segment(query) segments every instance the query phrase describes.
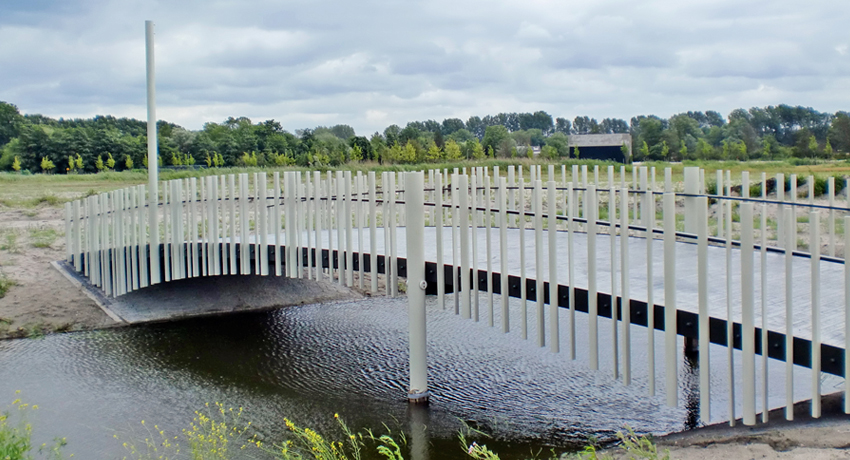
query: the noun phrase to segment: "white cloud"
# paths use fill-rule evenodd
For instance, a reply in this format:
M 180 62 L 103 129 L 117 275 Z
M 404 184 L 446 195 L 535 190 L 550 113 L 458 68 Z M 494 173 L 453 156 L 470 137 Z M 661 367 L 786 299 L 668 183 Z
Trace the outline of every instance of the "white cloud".
M 663 116 L 689 110 L 727 111 L 739 107 L 785 103 L 811 106 L 824 112 L 850 108 L 850 95 L 844 89 L 850 69 L 844 24 L 850 22 L 850 11 L 838 1 L 810 0 L 804 9 L 791 0 L 698 0 L 679 3 L 671 0 L 624 1 L 530 0 L 523 2 L 482 0 L 384 1 L 239 1 L 37 0 L 0 4 L 0 43 L 15 45 L 0 47 L 0 99 L 17 104 L 23 112 L 68 117 L 107 113 L 144 118 L 144 19 L 156 20 L 158 111 L 161 117 L 192 129 L 231 116 L 247 116 L 256 121 L 274 117 L 289 129 L 346 123 L 362 134 L 381 130 L 391 123 L 543 109 L 556 116 L 620 117 L 654 113 Z

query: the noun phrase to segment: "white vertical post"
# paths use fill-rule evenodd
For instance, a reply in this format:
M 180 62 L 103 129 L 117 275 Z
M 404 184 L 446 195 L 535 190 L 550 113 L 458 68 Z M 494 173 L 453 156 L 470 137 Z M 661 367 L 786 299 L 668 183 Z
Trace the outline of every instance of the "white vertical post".
M 677 366 L 677 325 L 676 318 L 677 314 L 676 297 L 676 259 L 675 252 L 676 238 L 675 215 L 675 194 L 669 191 L 664 194 L 664 211 L 663 215 L 664 223 L 664 286 L 665 296 L 664 300 L 665 320 L 665 355 L 666 361 L 665 365 L 666 379 L 666 401 L 669 406 L 676 406 L 678 391 Z
M 425 296 L 424 223 L 424 175 L 420 172 L 406 173 L 406 182 L 405 204 L 407 219 L 406 235 L 407 245 L 407 267 L 409 322 L 409 350 L 410 384 L 408 394 L 409 401 L 414 403 L 427 402 L 429 395 L 427 381 L 427 342 Z
M 314 240 L 315 222 L 317 217 L 316 208 L 316 202 L 314 199 L 314 186 L 310 172 L 305 172 L 305 196 L 304 205 L 306 210 L 304 218 L 305 220 L 305 233 L 307 241 L 307 270 L 306 275 L 307 279 L 314 279 L 313 270 L 318 268 L 315 257 L 318 250 L 314 244 Z
M 848 249 L 850 249 L 850 216 L 844 216 L 844 223 L 845 262 L 844 267 L 844 308 L 845 332 L 844 375 L 845 380 L 844 393 L 844 410 L 845 414 L 850 414 L 850 352 L 846 351 L 850 349 L 850 265 L 846 262 L 848 258 Z
M 787 230 L 786 228 L 784 214 L 786 206 L 783 204 L 779 204 L 776 217 L 777 221 L 777 245 L 782 248 L 786 243 L 785 233 Z M 785 183 L 784 174 L 780 173 L 776 175 L 776 201 L 784 204 L 785 196 Z
M 64 205 L 65 229 L 66 241 L 67 239 L 66 248 L 66 262 L 72 262 L 74 235 L 72 231 L 72 225 L 71 223 L 73 219 L 72 212 L 72 206 L 71 202 L 66 202 Z
M 276 170 L 273 175 L 274 187 L 273 186 L 274 200 L 273 216 L 274 226 L 274 242 L 275 276 L 282 276 L 283 274 L 282 268 L 281 251 L 282 238 L 281 237 L 281 219 L 280 198 L 281 194 L 280 179 L 280 173 Z
M 229 247 L 230 235 L 232 231 L 232 222 L 228 223 L 228 209 L 226 176 L 222 175 L 218 177 L 219 187 L 219 201 L 221 228 L 221 256 L 222 260 L 221 267 L 222 274 L 230 274 L 229 265 Z
M 83 268 L 82 262 L 83 254 L 82 256 L 81 233 L 81 214 L 80 201 L 76 199 L 73 203 L 73 236 L 72 240 L 73 248 L 74 267 L 77 272 L 80 272 Z
M 793 252 L 792 250 L 793 242 L 796 238 L 796 220 L 794 214 L 794 208 L 792 207 L 785 214 L 785 277 L 785 345 L 786 377 L 785 387 L 786 397 L 785 415 L 787 420 L 793 420 L 794 416 L 794 381 L 793 377 L 794 363 L 793 332 Z
M 314 218 L 315 226 L 316 267 L 315 280 L 320 282 L 323 278 L 323 223 L 325 204 L 322 199 L 322 181 L 320 172 L 314 170 L 313 174 L 314 180 L 314 208 L 315 214 Z M 375 221 L 374 184 L 374 171 L 371 175 L 372 191 L 372 220 Z M 373 248 L 373 262 L 376 266 L 376 250 Z M 373 284 L 377 286 L 377 276 L 373 275 L 374 279 Z M 372 239 L 376 238 L 373 231 Z
M 370 249 L 370 278 L 371 283 L 370 288 L 373 295 L 378 293 L 377 246 L 376 237 L 377 231 L 376 195 L 375 171 L 371 171 L 367 174 L 369 193 L 369 223 L 370 227 L 369 231 Z
M 696 203 L 697 197 L 684 197 L 685 227 L 685 232 L 693 234 L 697 233 L 696 221 L 698 212 Z M 700 167 L 684 167 L 684 194 L 695 195 L 699 194 L 699 181 Z
M 644 213 L 643 220 L 645 231 L 646 253 L 647 306 L 647 339 L 648 376 L 649 380 L 648 385 L 649 392 L 651 396 L 655 396 L 655 331 L 654 286 L 653 269 L 654 265 L 653 246 L 654 239 L 653 234 L 655 221 L 654 210 Z M 644 202 L 643 209 L 652 209 L 655 203 L 655 199 L 652 191 L 644 189 L 644 193 L 643 198 Z M 637 214 L 637 208 L 634 213 Z
M 812 389 L 811 416 L 818 419 L 821 415 L 821 342 L 820 319 L 820 244 L 819 213 L 815 208 L 811 208 L 809 218 L 811 265 L 811 317 L 812 325 L 811 360 L 811 381 Z M 812 197 L 814 182 L 810 176 L 809 190 Z
M 396 230 L 397 226 L 396 193 L 396 172 L 389 172 L 389 205 L 390 251 L 390 257 L 387 272 L 389 274 L 388 281 L 390 283 L 391 295 L 395 297 L 398 293 L 398 267 L 397 258 L 398 254 L 397 247 L 397 234 Z
M 498 187 L 499 212 L 500 236 L 500 289 L 502 330 L 505 334 L 510 331 L 509 302 L 509 283 L 507 259 L 508 259 L 507 244 L 507 196 L 509 192 L 506 178 L 496 176 Z
M 509 165 L 507 175 L 507 187 L 512 188 L 515 186 L 515 168 L 513 165 Z M 508 202 L 508 210 L 515 210 L 515 192 L 512 190 L 508 190 L 509 195 Z
M 382 172 L 382 214 L 384 237 L 385 276 L 385 285 L 386 295 L 391 295 L 392 291 L 390 283 L 390 272 L 391 268 L 390 257 L 391 257 L 390 244 L 391 240 L 389 234 L 389 172 Z
M 488 326 L 494 327 L 494 297 L 493 282 L 492 259 L 492 237 L 491 233 L 492 221 L 492 188 L 490 178 L 487 169 L 485 169 L 484 177 L 485 191 L 485 207 L 486 211 L 484 212 L 486 237 L 486 251 L 487 287 L 487 293 L 489 309 L 489 317 Z M 498 171 L 495 176 L 498 180 Z
M 521 174 L 518 180 L 518 186 L 521 192 L 518 206 L 519 214 L 518 229 L 519 227 L 520 255 L 520 280 L 521 302 L 521 337 L 527 340 L 527 294 L 526 271 L 525 242 L 525 229 L 524 180 Z
M 248 203 L 248 173 L 240 173 L 239 178 L 240 196 L 239 200 L 240 210 L 240 221 L 241 225 L 240 232 L 240 259 L 241 275 L 247 275 L 251 274 L 250 259 L 250 245 Z M 287 240 L 287 245 L 290 243 Z
M 587 262 L 588 280 L 588 295 L 589 331 L 590 364 L 591 370 L 598 370 L 599 366 L 598 353 L 599 355 L 598 342 L 598 319 L 597 286 L 596 280 L 597 274 L 596 245 L 596 232 L 597 207 L 596 184 L 586 184 L 585 207 L 585 214 L 587 225 L 587 242 L 588 258 Z M 583 164 L 583 172 L 586 172 L 586 166 Z
M 437 298 L 438 306 L 445 311 L 445 277 L 443 247 L 443 230 L 444 226 L 443 219 L 444 215 L 443 208 L 443 176 L 438 172 L 435 176 L 434 189 L 435 187 L 434 202 L 435 211 L 434 216 L 434 220 L 436 242 L 437 288 Z
M 352 182 L 351 171 L 344 171 L 344 184 L 345 198 L 344 207 L 346 246 L 346 286 L 353 287 L 353 268 L 354 264 L 353 241 L 352 214 Z
M 793 228 L 792 233 L 794 233 L 794 239 L 790 241 L 791 246 L 787 247 L 794 251 L 798 250 L 797 249 L 797 242 L 796 238 L 797 228 L 797 209 L 795 205 L 797 198 L 797 176 L 793 174 L 790 177 L 791 184 L 790 185 L 790 190 L 791 200 L 792 204 L 790 208 L 790 212 L 793 218 L 792 223 Z
M 835 257 L 835 246 L 834 242 L 835 236 L 835 210 L 833 209 L 834 205 L 835 189 L 835 177 L 828 177 L 828 204 L 830 208 L 828 224 L 829 228 L 829 232 L 828 253 L 830 257 Z
M 617 240 L 616 236 L 617 232 L 616 219 L 617 210 L 616 203 L 616 194 L 614 186 L 614 167 L 610 165 L 607 169 L 608 183 L 608 197 L 609 201 L 608 211 L 610 254 L 611 291 L 610 295 L 611 311 L 612 341 L 612 353 L 614 379 L 618 379 L 620 374 L 619 365 L 618 308 L 617 300 L 618 298 L 617 291 Z
M 358 225 L 358 264 L 359 272 L 358 285 L 359 289 L 364 290 L 365 267 L 364 231 L 366 214 L 365 203 L 365 199 L 366 191 L 364 177 L 359 170 L 356 176 L 357 192 L 357 202 L 355 210 L 355 215 Z
M 171 254 L 171 249 L 173 245 L 171 229 L 171 217 L 172 209 L 171 204 L 172 198 L 170 189 L 171 181 L 164 181 L 162 185 L 163 213 L 163 250 L 165 274 L 165 281 L 169 283 L 172 279 L 171 272 L 171 265 L 172 261 Z M 119 234 L 121 235 L 123 215 L 121 211 L 123 207 L 123 200 L 120 193 L 116 195 L 117 203 L 116 207 L 117 215 L 120 219 L 118 221 Z M 118 244 L 120 245 L 124 243 L 119 239 Z
M 463 319 L 471 319 L 470 290 L 470 285 L 469 234 L 470 230 L 469 221 L 469 191 L 468 176 L 464 174 L 458 176 L 459 203 L 460 241 L 460 290 L 458 294 L 461 296 L 461 315 Z
M 549 272 L 549 303 L 550 347 L 551 351 L 556 353 L 560 351 L 559 325 L 559 302 L 558 287 L 557 264 L 557 218 L 556 183 L 554 180 L 554 173 L 550 174 L 547 186 L 548 224 L 548 250 L 549 264 L 548 268 Z M 540 303 L 542 306 L 542 291 L 541 293 Z M 538 278 L 543 278 L 539 274 Z
M 620 252 L 621 272 L 621 297 L 622 319 L 623 355 L 623 383 L 629 386 L 631 379 L 631 342 L 630 338 L 631 324 L 629 264 L 629 220 L 628 216 L 629 208 L 629 199 L 628 188 L 622 186 L 621 190 L 620 209 L 620 240 L 621 248 Z
M 230 274 L 234 275 L 238 274 L 236 246 L 237 223 L 236 218 L 236 203 L 238 194 L 236 188 L 235 175 L 230 173 L 227 177 L 229 196 L 229 250 Z
M 568 297 L 568 301 L 570 332 L 570 344 L 569 348 L 570 354 L 570 359 L 576 360 L 576 338 L 575 315 L 575 266 L 574 237 L 574 217 L 576 210 L 576 193 L 573 187 L 573 182 L 567 183 L 567 220 L 568 242 L 567 255 L 568 253 L 568 284 L 569 288 Z M 573 166 L 573 178 L 575 179 L 576 166 Z
M 762 423 L 768 423 L 768 414 L 770 410 L 768 389 L 769 385 L 768 364 L 769 351 L 767 317 L 767 275 L 766 271 L 767 261 L 767 205 L 765 201 L 767 198 L 767 177 L 765 172 L 761 173 L 762 192 L 761 196 L 762 202 L 760 212 L 760 279 L 761 335 L 762 365 Z
M 735 422 L 735 402 L 734 353 L 733 317 L 732 296 L 732 200 L 726 200 L 725 224 L 724 228 L 726 232 L 725 240 L 726 256 L 726 294 L 727 316 L 727 341 L 726 345 L 727 349 L 729 381 L 729 420 L 730 426 L 734 426 Z M 726 186 L 725 196 L 731 196 L 731 178 L 727 170 L 727 176 L 724 182 Z
M 536 316 L 536 324 L 538 335 L 538 346 L 541 347 L 545 346 L 545 308 L 544 304 L 545 294 L 544 290 L 543 247 L 543 209 L 543 197 L 542 182 L 539 178 L 534 181 L 533 198 L 534 225 L 535 241 L 535 255 L 536 289 L 535 287 L 537 313 Z
M 217 276 L 222 274 L 222 240 L 220 232 L 220 212 L 221 204 L 217 178 L 213 175 L 211 178 L 212 193 L 211 197 L 212 217 L 212 227 L 214 274 Z M 185 259 L 182 256 L 184 245 L 181 241 L 181 268 Z M 182 217 L 180 223 L 182 235 Z M 181 207 L 181 215 L 182 213 L 182 205 Z
M 741 247 L 740 251 L 741 263 L 742 322 L 742 360 L 743 394 L 743 423 L 750 427 L 756 423 L 755 394 L 755 337 L 754 314 L 754 266 L 753 253 L 754 249 L 753 236 L 753 202 L 742 202 L 740 206 L 741 232 Z M 742 186 L 748 185 L 745 174 Z
M 706 422 L 710 421 L 710 324 L 708 296 L 708 200 L 705 196 L 696 199 L 697 213 L 696 229 L 698 237 L 697 252 L 698 304 L 698 335 L 700 407 L 700 419 Z
M 479 320 L 479 310 L 480 304 L 479 300 L 478 277 L 478 229 L 479 225 L 478 218 L 478 183 L 480 168 L 474 168 L 473 174 L 470 178 L 471 181 L 470 186 L 471 190 L 470 194 L 471 198 L 471 220 L 472 228 L 470 241 L 472 252 L 472 270 L 470 295 L 472 296 L 472 317 L 477 323 Z
M 154 23 L 148 19 L 145 23 L 146 31 L 146 69 L 147 103 L 147 147 L 149 190 L 149 213 L 151 248 L 150 252 L 151 274 L 151 284 L 157 284 L 161 282 L 160 270 L 159 251 L 158 186 L 157 131 L 156 122 L 155 86 Z

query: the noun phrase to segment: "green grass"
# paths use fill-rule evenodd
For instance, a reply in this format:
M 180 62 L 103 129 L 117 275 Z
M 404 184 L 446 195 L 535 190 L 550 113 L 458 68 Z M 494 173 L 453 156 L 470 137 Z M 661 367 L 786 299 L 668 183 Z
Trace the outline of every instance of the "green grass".
M 2 232 L 0 238 L 0 250 L 4 250 L 12 253 L 16 253 L 20 251 L 20 248 L 18 244 L 18 234 L 16 230 L 11 229 Z
M 4 297 L 12 287 L 16 285 L 15 281 L 5 275 L 0 275 L 0 298 Z
M 57 238 L 62 235 L 52 228 L 32 228 L 29 232 L 32 246 L 38 248 L 50 248 Z

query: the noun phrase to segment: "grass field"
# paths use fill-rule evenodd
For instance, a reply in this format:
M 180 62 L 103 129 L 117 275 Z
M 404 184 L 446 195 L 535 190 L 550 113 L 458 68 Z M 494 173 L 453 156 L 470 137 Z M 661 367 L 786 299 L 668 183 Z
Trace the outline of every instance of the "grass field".
M 25 175 L 10 173 L 0 173 L 0 204 L 14 208 L 30 208 L 42 204 L 58 206 L 67 201 L 97 193 L 147 183 L 147 172 L 143 170 L 108 172 L 96 174 L 48 175 L 43 174 Z M 802 178 L 811 175 L 823 177 L 830 176 L 850 176 L 850 162 L 820 162 L 812 164 L 795 164 L 799 162 L 694 162 L 676 163 L 654 162 L 641 164 L 641 166 L 656 167 L 657 181 L 663 181 L 665 167 L 671 167 L 674 182 L 682 182 L 684 167 L 698 166 L 706 170 L 706 180 L 711 182 L 717 169 L 731 171 L 733 182 L 740 182 L 740 174 L 744 171 L 751 172 L 751 181 L 757 181 L 762 171 L 773 177 L 776 173 L 795 174 Z M 410 171 L 430 169 L 445 169 L 499 166 L 503 175 L 509 165 L 521 165 L 524 169 L 533 164 L 543 164 L 544 179 L 548 180 L 546 173 L 548 164 L 556 164 L 556 180 L 560 180 L 560 164 L 566 164 L 569 177 L 572 164 L 588 165 L 591 172 L 594 165 L 600 165 L 600 180 L 605 183 L 607 165 L 614 165 L 619 178 L 620 164 L 615 163 L 587 161 L 549 162 L 539 162 L 526 159 L 492 159 L 478 162 L 467 162 L 408 165 L 380 165 L 376 163 L 362 163 L 339 168 L 354 171 Z M 212 168 L 191 170 L 175 170 L 165 169 L 160 172 L 160 180 L 165 180 L 212 175 L 250 173 L 263 171 L 270 175 L 275 171 L 283 171 L 283 168 Z M 632 165 L 626 165 L 627 174 L 632 172 Z M 307 171 L 303 167 L 295 170 Z

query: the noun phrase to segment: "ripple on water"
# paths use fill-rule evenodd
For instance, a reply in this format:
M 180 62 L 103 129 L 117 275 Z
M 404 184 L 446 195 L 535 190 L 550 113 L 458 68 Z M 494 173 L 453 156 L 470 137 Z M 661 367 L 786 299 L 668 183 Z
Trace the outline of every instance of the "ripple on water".
M 246 406 L 255 425 L 268 436 L 279 436 L 283 416 L 320 429 L 332 427 L 332 414 L 338 412 L 354 426 L 380 430 L 384 421 L 406 429 L 410 412 L 405 399 L 407 387 L 407 299 L 376 298 L 357 302 L 291 307 L 263 313 L 247 313 L 101 331 L 55 335 L 43 339 L 0 342 L 0 392 L 23 386 L 43 408 L 53 404 L 73 406 L 73 423 L 54 419 L 46 425 L 70 439 L 80 436 L 93 446 L 112 446 L 111 431 L 98 435 L 106 427 L 124 426 L 145 416 L 166 426 L 183 427 L 203 402 L 217 401 Z M 426 418 L 431 442 L 454 445 L 461 420 L 487 432 L 502 443 L 562 444 L 592 436 L 607 438 L 628 423 L 642 431 L 667 432 L 682 429 L 687 414 L 683 408 L 667 408 L 659 398 L 647 398 L 646 384 L 637 378 L 630 388 L 613 381 L 608 370 L 590 371 L 586 360 L 570 361 L 567 353 L 553 354 L 536 346 L 536 330 L 529 329 L 529 341 L 520 338 L 516 330 L 506 335 L 482 322 L 466 321 L 437 307 L 434 298 L 428 298 L 429 382 L 433 396 Z M 511 317 L 512 325 L 521 324 L 519 318 Z M 587 343 L 582 330 L 578 343 Z M 100 447 L 99 454 L 112 448 Z

